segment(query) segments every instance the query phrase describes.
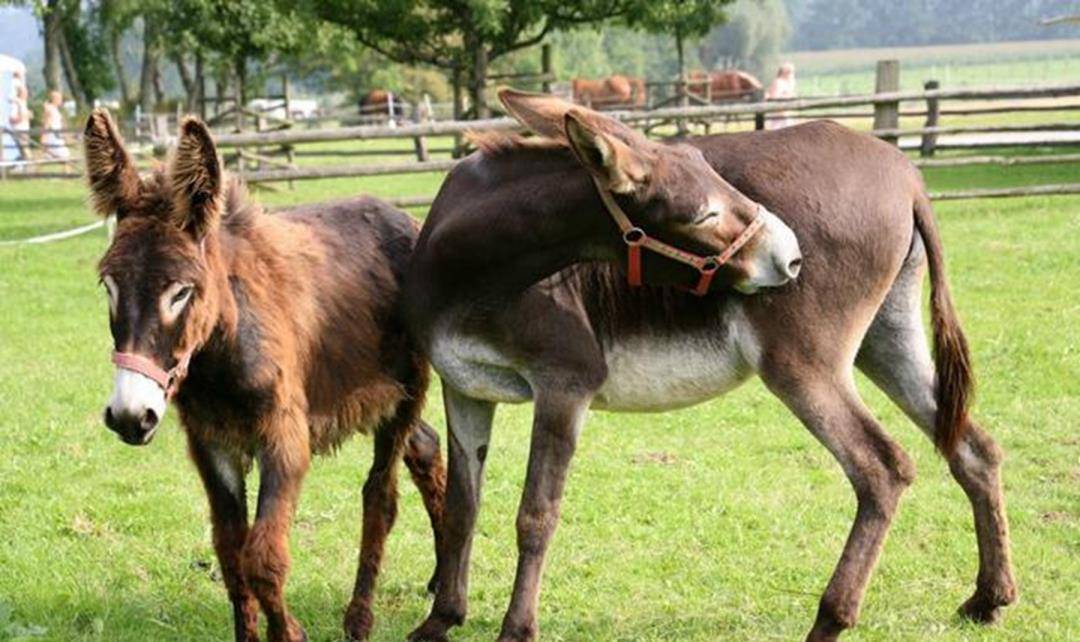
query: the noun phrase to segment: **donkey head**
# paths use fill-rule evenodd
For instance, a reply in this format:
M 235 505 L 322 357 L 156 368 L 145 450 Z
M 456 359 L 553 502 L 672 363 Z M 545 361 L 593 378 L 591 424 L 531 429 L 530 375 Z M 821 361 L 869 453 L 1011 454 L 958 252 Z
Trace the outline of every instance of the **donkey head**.
M 182 124 L 178 146 L 168 173 L 159 169 L 141 179 L 108 112 L 98 109 L 90 116 L 85 131 L 86 164 L 94 208 L 103 216 L 116 215 L 117 225 L 113 241 L 99 265 L 99 273 L 108 297 L 116 370 L 114 391 L 104 413 L 104 423 L 130 445 L 148 444 L 165 412 L 167 400 L 179 385 L 192 351 L 206 339 L 216 320 L 218 283 L 211 268 L 211 254 L 216 254 L 216 232 L 219 223 L 223 179 L 219 160 L 205 125 L 191 119 Z
M 749 294 L 761 287 L 780 286 L 797 277 L 802 259 L 795 235 L 781 220 L 734 188 L 715 172 L 698 149 L 683 143 L 658 144 L 615 119 L 547 95 L 503 90 L 498 95 L 510 114 L 532 132 L 567 145 L 581 165 L 592 175 L 599 188 L 609 192 L 635 228 L 670 245 L 701 255 L 720 255 L 743 235 L 760 218 L 762 226 L 739 251 L 720 269 L 716 280 Z M 673 265 L 668 269 L 650 270 L 649 281 L 660 285 L 685 276 L 685 269 Z

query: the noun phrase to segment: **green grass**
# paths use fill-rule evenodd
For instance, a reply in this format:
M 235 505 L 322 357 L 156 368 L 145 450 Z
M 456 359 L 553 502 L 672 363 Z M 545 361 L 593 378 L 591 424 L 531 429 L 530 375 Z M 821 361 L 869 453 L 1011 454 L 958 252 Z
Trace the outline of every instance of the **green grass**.
M 791 52 L 783 57 L 795 63 L 799 77 L 800 92 L 806 95 L 872 93 L 874 89 L 874 68 L 877 60 L 895 59 L 901 62 L 901 88 L 907 90 L 920 89 L 926 80 L 936 79 L 945 87 L 981 85 L 1017 85 L 1067 83 L 1076 81 L 1080 74 L 1080 39 L 1065 40 L 1006 42 L 958 45 L 870 48 L 823 51 Z
M 211 547 L 205 501 L 172 412 L 152 446 L 140 449 L 123 446 L 98 419 L 111 385 L 106 302 L 93 273 L 106 239 L 98 232 L 46 246 L 0 248 L 0 637 L 58 640 L 215 640 L 229 637 L 230 613 Z M 544 582 L 540 626 L 545 640 L 792 640 L 804 635 L 849 528 L 855 504 L 848 484 L 828 453 L 755 381 L 718 400 L 684 411 L 655 415 L 593 413 L 582 436 Z M 1075 289 L 1080 280 L 1080 197 L 942 203 L 937 208 L 949 256 L 951 281 L 974 352 L 980 385 L 976 414 L 1007 451 L 1005 479 L 1021 598 L 1000 627 L 984 629 L 958 621 L 953 610 L 972 590 L 977 560 L 968 503 L 927 441 L 878 392 L 861 382 L 869 404 L 916 461 L 920 476 L 905 498 L 866 598 L 860 625 L 846 638 L 854 641 L 937 640 L 1027 641 L 1080 639 L 1080 436 L 1080 304 Z M 370 460 L 370 442 L 356 438 L 335 457 L 317 460 L 305 486 L 292 538 L 294 569 L 286 592 L 312 640 L 336 640 L 355 569 L 362 479 Z M 454 640 L 491 640 L 507 603 L 515 564 L 514 519 L 527 453 L 530 406 L 502 407 L 498 413 L 473 558 L 470 618 Z M 376 640 L 399 640 L 426 615 L 429 603 L 422 590 L 432 568 L 431 540 L 418 494 L 404 479 L 400 519 L 391 537 L 376 605 Z M 88 222 L 84 190 L 75 180 L 0 184 L 0 239 Z M 274 205 L 372 190 L 383 195 L 430 193 L 440 177 L 300 182 L 297 190 L 262 194 Z M 1066 180 L 1075 169 L 1052 167 L 929 171 L 930 189 Z M 446 425 L 435 388 L 426 415 L 442 431 Z

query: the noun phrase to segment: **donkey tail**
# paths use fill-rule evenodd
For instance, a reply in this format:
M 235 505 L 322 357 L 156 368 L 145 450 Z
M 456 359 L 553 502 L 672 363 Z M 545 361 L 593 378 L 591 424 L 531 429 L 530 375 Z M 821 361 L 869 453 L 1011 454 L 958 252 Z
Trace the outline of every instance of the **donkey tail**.
M 946 277 L 942 244 L 928 197 L 925 193 L 919 193 L 914 202 L 914 221 L 926 249 L 931 287 L 931 316 L 936 377 L 936 398 L 937 408 L 934 439 L 937 447 L 945 456 L 951 455 L 962 438 L 967 422 L 968 408 L 974 393 L 974 382 L 968 345 L 954 306 Z

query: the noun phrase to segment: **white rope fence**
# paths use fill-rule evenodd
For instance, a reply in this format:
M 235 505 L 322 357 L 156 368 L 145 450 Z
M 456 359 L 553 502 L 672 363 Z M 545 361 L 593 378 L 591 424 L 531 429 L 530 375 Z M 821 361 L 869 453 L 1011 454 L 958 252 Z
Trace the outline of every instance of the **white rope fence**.
M 87 233 L 105 226 L 105 221 L 96 221 L 96 222 L 70 229 L 43 235 L 23 239 L 5 240 L 0 241 L 0 246 L 10 246 L 28 244 L 43 244 L 74 237 Z

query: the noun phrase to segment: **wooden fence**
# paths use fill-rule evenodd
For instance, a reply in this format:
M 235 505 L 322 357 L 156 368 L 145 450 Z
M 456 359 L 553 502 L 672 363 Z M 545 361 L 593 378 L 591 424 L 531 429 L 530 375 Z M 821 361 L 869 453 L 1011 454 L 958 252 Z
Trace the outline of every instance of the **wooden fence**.
M 927 167 L 953 167 L 979 165 L 1012 166 L 1035 164 L 1080 163 L 1080 154 L 1021 156 L 984 155 L 934 158 L 939 150 L 997 147 L 1068 146 L 1080 145 L 1080 122 L 1055 122 L 1024 124 L 980 124 L 956 126 L 942 125 L 943 115 L 971 115 L 1022 112 L 1065 112 L 1080 110 L 1080 84 L 1033 87 L 998 87 L 942 89 L 931 84 L 919 91 L 898 91 L 885 85 L 876 94 L 749 103 L 664 108 L 647 111 L 615 111 L 608 114 L 633 126 L 644 128 L 681 119 L 705 125 L 740 117 L 754 120 L 759 129 L 773 115 L 789 115 L 804 119 L 816 118 L 823 113 L 835 117 L 839 109 L 862 108 L 857 117 L 874 119 L 873 135 L 921 153 L 914 163 Z M 334 141 L 412 139 L 459 134 L 468 131 L 519 130 L 520 126 L 512 119 L 496 118 L 478 121 L 449 121 L 409 124 L 394 128 L 361 126 L 322 130 L 295 130 L 264 134 L 223 134 L 217 140 L 224 147 L 276 144 L 298 145 Z M 449 159 L 267 170 L 247 172 L 243 176 L 250 183 L 449 171 L 457 161 Z M 973 198 L 1080 193 L 1080 183 L 937 193 L 932 196 L 939 199 Z M 389 200 L 399 205 L 430 205 L 431 197 L 413 196 Z M 900 117 L 925 117 L 921 127 L 900 127 Z M 942 109 L 943 102 L 982 103 L 978 106 Z M 1034 105 L 1022 102 L 1036 99 L 1055 103 Z M 913 103 L 924 104 L 922 109 L 902 108 Z M 994 135 L 1011 136 L 1005 140 Z
M 1032 164 L 1080 163 L 1080 154 L 1059 154 L 1036 156 L 1006 156 L 986 155 L 934 158 L 939 150 L 1047 146 L 1064 147 L 1080 145 L 1080 122 L 1059 121 L 1025 124 L 1002 122 L 950 125 L 941 123 L 945 117 L 1022 113 L 1065 113 L 1080 110 L 1080 84 L 1022 87 L 939 88 L 932 80 L 920 91 L 899 91 L 899 67 L 892 60 L 879 63 L 875 94 L 806 98 L 783 101 L 749 102 L 696 106 L 672 106 L 655 109 L 612 111 L 608 114 L 644 131 L 655 131 L 675 122 L 693 123 L 707 131 L 713 124 L 752 121 L 759 130 L 771 119 L 793 117 L 801 120 L 825 117 L 873 119 L 873 135 L 920 154 L 915 164 L 927 167 L 949 167 L 988 165 L 1005 167 Z M 420 121 L 392 126 L 364 125 L 319 129 L 284 128 L 272 131 L 221 133 L 216 140 L 248 183 L 258 184 L 300 180 L 409 174 L 448 171 L 457 162 L 452 159 L 431 160 L 431 154 L 450 150 L 428 148 L 427 137 L 458 136 L 468 131 L 519 130 L 519 125 L 509 117 L 466 121 Z M 270 157 L 265 150 L 288 150 L 298 157 L 306 154 L 299 146 L 339 141 L 368 141 L 372 140 L 410 140 L 417 160 L 369 163 L 360 165 L 297 166 L 290 157 L 285 163 Z M 940 199 L 1080 193 L 1080 183 L 987 190 L 967 190 L 935 194 Z M 405 149 L 336 152 L 312 149 L 310 155 L 409 154 Z M 409 196 L 388 200 L 402 206 L 430 205 L 431 196 Z M 900 118 L 923 118 L 921 127 L 900 127 Z M 35 174 L 9 174 L 7 178 L 28 178 Z M 168 141 L 159 139 L 156 146 L 163 147 Z

